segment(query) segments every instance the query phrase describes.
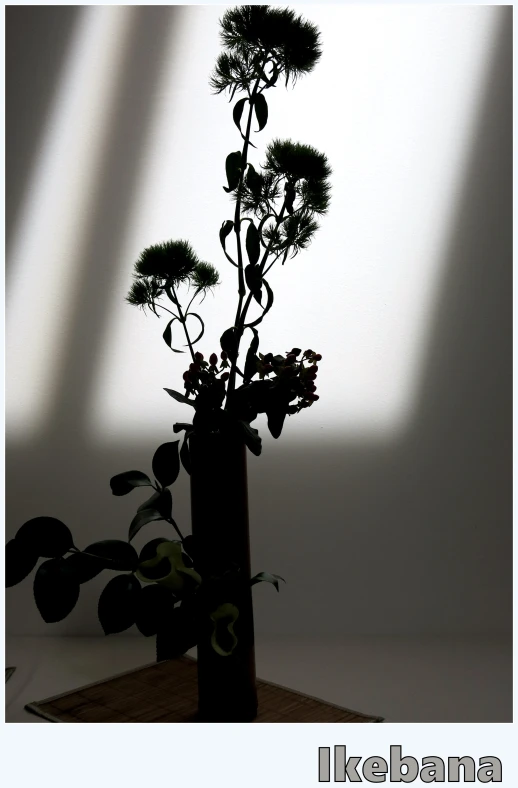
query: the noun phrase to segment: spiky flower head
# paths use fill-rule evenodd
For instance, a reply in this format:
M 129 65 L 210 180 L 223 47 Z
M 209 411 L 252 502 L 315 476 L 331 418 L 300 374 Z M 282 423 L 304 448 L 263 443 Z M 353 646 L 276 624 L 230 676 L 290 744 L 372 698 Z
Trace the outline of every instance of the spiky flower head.
M 332 173 L 325 154 L 319 153 L 314 147 L 286 140 L 276 139 L 267 146 L 265 170 L 279 176 L 284 176 L 295 182 L 300 179 L 311 181 L 325 181 Z
M 199 290 L 207 290 L 212 288 L 219 284 L 219 274 L 216 268 L 211 264 L 204 262 L 199 262 L 192 273 L 190 279 L 192 284 Z
M 141 277 L 155 277 L 166 280 L 170 283 L 176 284 L 188 278 L 200 261 L 188 242 L 180 240 L 181 241 L 169 241 L 153 245 L 144 250 L 135 264 L 135 275 Z
M 146 306 L 156 312 L 154 303 L 164 292 L 157 281 L 152 278 L 148 279 L 140 278 L 136 278 L 132 285 L 128 294 L 125 300 L 132 305 L 140 307 L 145 311 Z
M 269 62 L 276 78 L 283 73 L 287 84 L 290 79 L 295 82 L 297 78 L 311 71 L 321 56 L 320 35 L 316 26 L 296 14 L 293 10 L 261 5 L 242 5 L 227 10 L 220 21 L 222 45 L 229 51 L 218 59 L 211 81 L 212 88 L 218 93 L 228 88 L 247 89 L 253 79 L 257 78 L 258 70 Z M 242 63 L 243 69 L 239 72 L 237 62 Z

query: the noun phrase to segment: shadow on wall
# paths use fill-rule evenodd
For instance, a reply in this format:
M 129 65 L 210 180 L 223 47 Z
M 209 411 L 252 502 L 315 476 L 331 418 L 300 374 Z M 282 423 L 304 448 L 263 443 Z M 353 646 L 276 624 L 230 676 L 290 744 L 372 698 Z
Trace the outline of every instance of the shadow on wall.
M 354 442 L 336 437 L 293 444 L 286 436 L 277 443 L 266 436 L 262 458 L 249 457 L 250 502 L 253 570 L 279 572 L 289 581 L 277 597 L 270 587 L 256 589 L 257 631 L 302 634 L 450 632 L 509 633 L 512 619 L 512 471 L 511 452 L 512 402 L 512 10 L 500 8 L 501 27 L 494 53 L 444 267 L 444 276 L 433 329 L 424 357 L 420 389 L 413 420 L 397 440 Z M 68 348 L 66 374 L 46 437 L 22 449 L 14 444 L 7 447 L 7 538 L 29 517 L 48 513 L 68 522 L 81 546 L 104 537 L 125 538 L 137 498 L 114 499 L 107 482 L 114 473 L 133 467 L 147 469 L 156 445 L 143 443 L 96 451 L 83 429 L 88 387 L 103 334 L 103 294 L 110 290 L 114 272 L 99 263 L 114 256 L 122 237 L 136 159 L 146 133 L 146 103 L 165 39 L 164 29 L 178 11 L 174 8 L 138 8 L 134 30 L 136 51 L 127 66 L 106 149 L 106 163 L 88 248 L 83 249 L 83 306 Z M 100 633 L 95 605 L 106 578 L 83 586 L 81 602 L 69 619 L 51 628 L 40 621 L 28 582 L 7 593 L 7 629 L 12 633 Z M 189 523 L 188 479 L 181 475 L 174 500 L 178 523 Z M 123 146 L 118 143 L 133 120 L 137 124 Z M 143 541 L 163 533 L 158 525 L 149 529 Z M 214 515 L 224 520 L 224 508 Z

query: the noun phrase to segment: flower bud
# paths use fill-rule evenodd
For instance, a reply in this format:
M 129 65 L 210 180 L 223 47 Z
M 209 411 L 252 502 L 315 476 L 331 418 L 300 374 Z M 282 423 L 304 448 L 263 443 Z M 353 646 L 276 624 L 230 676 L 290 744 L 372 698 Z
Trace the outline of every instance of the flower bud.
M 316 387 L 317 388 L 313 383 L 309 383 L 306 388 L 306 389 L 308 392 L 312 392 L 316 391 Z
M 187 371 L 183 373 L 183 380 L 187 382 L 189 382 L 191 381 L 191 377 L 190 376 L 189 371 Z
M 223 381 L 227 381 L 230 376 L 228 372 L 224 372 L 221 376 L 220 380 Z
M 228 357 L 227 353 L 226 351 L 222 351 L 220 355 L 220 358 L 224 361 L 226 361 Z
M 295 363 L 296 362 L 296 358 L 295 354 L 291 353 L 287 356 L 285 363 L 286 365 Z
M 195 353 L 195 358 L 198 362 L 203 361 L 204 357 L 202 353 L 198 352 Z
M 314 392 L 308 392 L 306 396 L 308 400 L 315 401 L 319 399 L 319 395 L 312 393 Z
M 200 365 L 197 363 L 191 363 L 189 367 L 189 371 L 196 374 L 199 373 L 200 369 Z
M 311 349 L 307 349 L 309 350 L 304 351 L 304 356 L 308 356 L 308 357 L 313 355 L 313 351 Z
M 216 354 L 214 353 L 213 352 L 210 356 L 209 361 L 212 366 L 216 366 L 217 364 L 218 359 Z

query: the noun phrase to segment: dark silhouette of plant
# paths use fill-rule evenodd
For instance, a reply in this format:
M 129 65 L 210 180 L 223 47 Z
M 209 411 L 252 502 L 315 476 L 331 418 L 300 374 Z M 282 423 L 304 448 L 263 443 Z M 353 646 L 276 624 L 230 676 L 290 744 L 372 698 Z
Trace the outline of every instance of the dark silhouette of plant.
M 182 326 L 191 360 L 183 375 L 184 392 L 164 389 L 173 399 L 194 409 L 192 422 L 174 424 L 174 433 L 185 432 L 181 448 L 178 440 L 162 444 L 151 459 L 154 481 L 142 471 L 127 471 L 109 480 L 113 495 L 122 496 L 141 486 L 154 491 L 139 507 L 129 527 L 128 540 L 104 540 L 79 551 L 67 526 L 53 517 L 37 517 L 24 524 L 6 547 L 6 586 L 17 584 L 33 570 L 40 556 L 46 559 L 38 568 L 34 582 L 34 599 L 45 622 L 56 622 L 66 617 L 78 601 L 80 585 L 107 569 L 123 572 L 110 580 L 99 598 L 98 616 L 106 634 L 124 631 L 135 623 L 144 636 L 156 635 L 158 659 L 179 655 L 197 643 L 199 629 L 211 620 L 213 648 L 221 655 L 231 654 L 236 644 L 233 625 L 240 612 L 224 598 L 229 586 L 243 581 L 232 566 L 222 566 L 219 576 L 208 575 L 198 561 L 193 536 L 183 536 L 172 515 L 171 487 L 179 476 L 180 464 L 190 473 L 189 438 L 194 434 L 218 433 L 240 438 L 254 455 L 261 454 L 261 437 L 251 423 L 263 412 L 273 438 L 280 437 L 286 416 L 296 414 L 318 400 L 315 383 L 321 354 L 295 347 L 283 354 L 260 353 L 258 327 L 273 305 L 274 295 L 266 276 L 279 258 L 282 265 L 308 246 L 330 202 L 330 169 L 325 155 L 308 145 L 275 138 L 266 148 L 264 164 L 257 170 L 248 160 L 254 116 L 258 133 L 268 124 L 268 106 L 265 94 L 282 78 L 287 86 L 311 71 L 322 54 L 318 29 L 293 11 L 265 6 L 241 6 L 226 10 L 220 22 L 222 50 L 209 81 L 214 93 L 243 94 L 233 106 L 233 119 L 242 140 L 242 148 L 227 154 L 225 165 L 227 185 L 223 187 L 234 203 L 233 218 L 223 221 L 218 235 L 226 259 L 237 269 L 238 300 L 234 323 L 221 334 L 219 355 L 213 352 L 207 359 L 193 347 L 202 339 L 205 327 L 201 315 L 190 310 L 194 300 L 219 285 L 219 274 L 212 264 L 200 260 L 187 240 L 168 241 L 145 248 L 134 266 L 134 280 L 126 301 L 160 317 L 159 309 L 171 315 L 162 336 L 173 353 L 187 352 L 172 346 L 177 321 Z M 138 554 L 131 543 L 141 528 L 152 521 L 165 521 L 175 530 L 177 539 L 153 539 Z M 243 363 L 238 367 L 241 341 L 247 328 L 252 335 Z M 250 583 L 269 581 L 279 590 L 279 576 L 260 573 Z M 253 300 L 261 308 L 258 318 L 247 318 Z M 191 338 L 192 317 L 199 323 L 197 337 Z M 188 287 L 187 305 L 181 292 Z

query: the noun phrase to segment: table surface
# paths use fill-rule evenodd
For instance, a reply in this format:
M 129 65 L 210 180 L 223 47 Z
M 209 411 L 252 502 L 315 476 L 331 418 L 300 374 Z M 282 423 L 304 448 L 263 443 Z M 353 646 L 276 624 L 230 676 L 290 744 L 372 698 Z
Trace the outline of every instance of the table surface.
M 373 636 L 310 639 L 295 637 L 257 638 L 256 651 L 257 673 L 261 678 L 345 707 L 384 717 L 387 722 L 512 722 L 512 637 L 464 636 Z M 6 666 L 15 665 L 17 670 L 6 685 L 6 722 L 47 722 L 24 710 L 25 705 L 154 661 L 154 639 L 118 635 L 106 637 L 6 637 Z

